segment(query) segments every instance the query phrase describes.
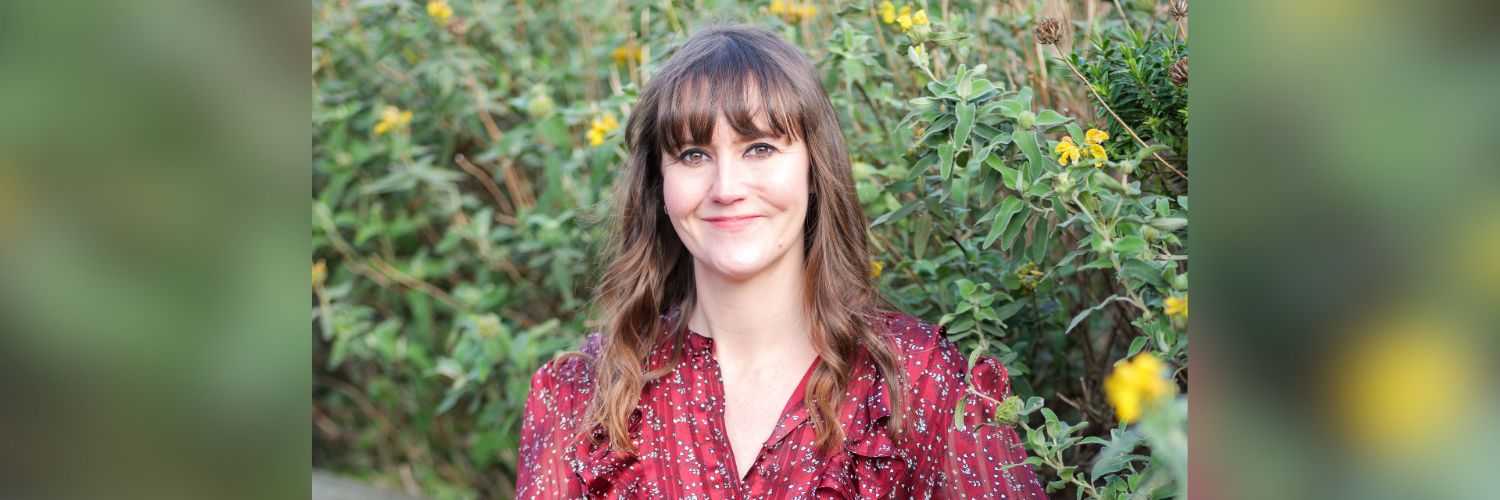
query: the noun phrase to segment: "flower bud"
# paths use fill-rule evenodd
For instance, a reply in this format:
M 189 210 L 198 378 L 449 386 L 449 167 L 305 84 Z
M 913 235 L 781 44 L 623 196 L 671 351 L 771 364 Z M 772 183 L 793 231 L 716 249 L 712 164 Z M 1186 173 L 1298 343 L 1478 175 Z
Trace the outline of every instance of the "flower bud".
M 546 117 L 552 114 L 555 109 L 555 104 L 553 100 L 545 94 L 533 96 L 529 101 L 527 107 L 527 114 L 534 119 L 538 119 Z
M 1030 129 L 1035 126 L 1036 114 L 1028 110 L 1027 111 L 1023 111 L 1018 115 L 1017 120 L 1019 127 L 1023 129 Z
M 1075 184 L 1067 172 L 1063 172 L 1052 179 L 1054 190 L 1060 194 L 1066 194 L 1071 191 Z
M 1148 241 L 1156 241 L 1160 239 L 1161 235 L 1160 231 L 1153 227 L 1148 225 L 1141 227 L 1141 235 Z
M 1179 274 L 1172 278 L 1171 283 L 1172 288 L 1179 291 L 1187 291 L 1189 283 L 1188 278 L 1188 273 L 1184 272 L 1184 273 Z

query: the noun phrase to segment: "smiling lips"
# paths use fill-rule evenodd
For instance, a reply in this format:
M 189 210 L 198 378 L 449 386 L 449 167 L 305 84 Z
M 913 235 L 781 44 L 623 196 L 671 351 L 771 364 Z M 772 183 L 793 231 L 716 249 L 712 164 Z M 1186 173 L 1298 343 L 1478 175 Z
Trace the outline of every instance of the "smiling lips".
M 746 216 L 731 216 L 707 217 L 703 219 L 719 229 L 729 231 L 737 231 L 747 226 L 757 219 L 764 217 L 757 215 L 748 215 Z

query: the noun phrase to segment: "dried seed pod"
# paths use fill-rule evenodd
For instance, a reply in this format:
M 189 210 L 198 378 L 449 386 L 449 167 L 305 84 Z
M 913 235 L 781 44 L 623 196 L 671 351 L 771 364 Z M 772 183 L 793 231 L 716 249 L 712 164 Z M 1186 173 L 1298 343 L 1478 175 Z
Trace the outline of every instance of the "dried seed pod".
M 1169 72 L 1170 79 L 1178 86 L 1186 86 L 1188 83 L 1188 57 L 1183 57 L 1171 66 Z
M 1187 0 L 1172 0 L 1169 5 L 1168 10 L 1169 15 L 1175 20 L 1179 20 L 1187 16 L 1188 8 L 1188 4 Z
M 1048 17 L 1041 19 L 1038 23 L 1034 33 L 1038 42 L 1044 45 L 1054 45 L 1062 38 L 1062 27 L 1061 22 L 1057 19 Z

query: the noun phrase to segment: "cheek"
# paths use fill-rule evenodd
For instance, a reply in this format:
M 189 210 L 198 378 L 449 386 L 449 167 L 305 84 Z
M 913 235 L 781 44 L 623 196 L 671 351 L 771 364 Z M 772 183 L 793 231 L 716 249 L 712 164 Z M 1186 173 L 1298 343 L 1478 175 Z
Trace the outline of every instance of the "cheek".
M 663 203 L 667 213 L 673 220 L 692 213 L 702 198 L 704 191 L 691 178 L 680 175 L 675 175 L 669 170 L 663 172 Z
M 771 202 L 784 210 L 805 209 L 808 201 L 810 187 L 809 160 L 804 151 L 798 154 L 784 156 L 785 163 L 772 170 L 776 173 L 767 180 L 767 192 Z

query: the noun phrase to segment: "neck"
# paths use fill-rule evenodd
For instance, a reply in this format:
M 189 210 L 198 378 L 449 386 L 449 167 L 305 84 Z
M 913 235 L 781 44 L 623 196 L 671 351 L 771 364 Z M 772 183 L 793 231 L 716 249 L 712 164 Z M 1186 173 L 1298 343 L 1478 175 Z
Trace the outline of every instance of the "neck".
M 714 339 L 715 353 L 721 364 L 757 365 L 766 362 L 811 359 L 814 351 L 810 338 L 811 323 L 804 299 L 805 275 L 802 255 L 798 252 L 789 252 L 761 273 L 744 280 L 731 280 L 720 274 L 709 271 L 696 262 L 694 271 L 696 296 L 689 327 L 699 333 Z

